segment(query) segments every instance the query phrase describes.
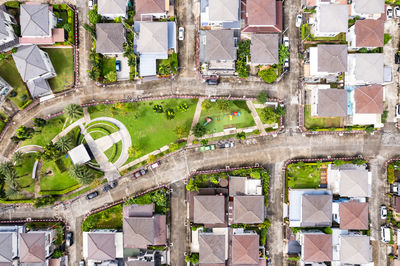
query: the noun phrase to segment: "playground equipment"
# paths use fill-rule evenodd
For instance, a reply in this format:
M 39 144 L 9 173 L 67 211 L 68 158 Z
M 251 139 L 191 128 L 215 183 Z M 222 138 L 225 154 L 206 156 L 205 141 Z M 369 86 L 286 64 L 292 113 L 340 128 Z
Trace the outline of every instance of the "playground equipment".
M 241 114 L 240 112 L 233 112 L 227 115 L 229 115 L 229 120 L 233 120 L 233 117 L 238 116 L 242 115 Z
M 206 117 L 206 122 L 202 125 L 205 126 L 213 121 L 212 120 L 210 117 Z

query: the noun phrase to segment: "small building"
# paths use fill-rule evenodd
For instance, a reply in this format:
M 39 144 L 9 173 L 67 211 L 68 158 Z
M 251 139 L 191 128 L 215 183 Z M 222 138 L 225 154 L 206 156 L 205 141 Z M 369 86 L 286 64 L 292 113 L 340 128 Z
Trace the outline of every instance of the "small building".
M 264 209 L 265 211 L 264 200 L 264 196 L 260 195 L 248 195 L 244 196 L 233 196 L 233 216 L 232 223 L 237 224 L 252 224 L 263 223 L 265 218 Z
M 128 6 L 130 1 L 128 0 L 98 0 L 98 14 L 108 19 L 113 20 L 118 17 L 127 18 L 127 14 Z
M 371 184 L 368 170 L 364 169 L 339 169 L 340 174 L 339 193 L 340 197 L 359 198 L 370 197 L 371 193 Z
M 93 231 L 91 232 L 83 232 L 83 257 L 89 261 L 100 263 L 104 261 L 114 261 L 118 258 L 123 258 L 123 239 L 122 232 Z
M 15 34 L 13 26 L 14 25 L 18 24 L 17 23 L 14 17 L 8 13 L 4 4 L 0 6 L 0 52 L 5 52 L 10 50 L 19 44 L 19 39 L 17 35 Z
M 261 180 L 259 179 L 254 179 L 245 177 L 235 176 L 230 176 L 229 179 L 229 196 L 242 195 L 262 195 L 262 187 Z
M 201 27 L 213 27 L 221 29 L 240 29 L 241 25 L 240 20 L 240 0 L 200 0 L 200 22 Z
M 381 0 L 353 0 L 351 6 L 351 14 L 353 17 L 358 16 L 365 18 L 377 19 L 381 18 L 382 14 L 385 13 L 385 1 Z
M 52 243 L 54 239 L 54 231 L 31 231 L 27 233 L 20 233 L 19 251 L 20 261 L 23 265 L 28 264 L 26 265 L 31 265 L 35 263 L 41 264 L 45 264 L 47 262 L 47 258 L 53 253 L 52 247 Z
M 228 235 L 226 227 L 222 232 L 218 231 L 212 232 L 199 232 L 199 261 L 200 265 L 206 265 L 211 264 L 215 265 L 224 264 L 228 258 Z
M 242 1 L 246 4 L 243 4 L 243 14 L 246 14 L 245 21 L 245 25 L 242 30 L 242 32 L 259 33 L 278 33 L 282 32 L 282 16 L 283 12 L 282 5 L 282 1 L 270 0 L 249 0 L 245 1 Z
M 104 55 L 110 55 L 108 56 L 117 55 L 122 55 L 124 51 L 124 43 L 126 43 L 125 34 L 125 29 L 122 23 L 96 23 L 96 53 L 100 53 Z
M 135 0 L 135 16 L 134 20 L 137 21 L 151 21 L 154 19 L 168 18 L 171 14 L 171 12 L 173 16 L 174 10 L 174 6 L 172 5 L 171 4 L 170 0 Z
M 349 28 L 349 32 L 347 38 L 349 41 L 349 47 L 353 49 L 357 49 L 364 48 L 372 49 L 378 47 L 384 47 L 384 23 L 383 19 L 373 20 L 375 19 L 365 19 L 363 20 L 357 20 L 353 26 Z
M 382 85 L 375 84 L 373 85 L 356 87 L 352 93 L 353 97 L 353 124 L 364 125 L 374 125 L 375 128 L 383 127 L 381 120 L 381 116 L 383 112 L 383 101 L 384 97 L 383 94 L 383 89 Z
M 315 32 L 314 35 L 320 37 L 332 37 L 337 35 L 340 33 L 346 33 L 348 30 L 348 13 L 349 13 L 347 5 L 336 4 L 332 4 L 329 2 L 323 2 L 321 1 L 317 7 L 316 16 Z
M 358 53 L 354 54 L 348 54 L 348 71 L 346 74 L 346 85 L 354 85 L 377 84 L 384 84 L 384 57 L 383 53 Z
M 252 231 L 248 232 L 241 229 L 234 229 L 232 236 L 232 248 L 231 246 L 232 254 L 232 265 L 260 265 L 259 252 L 259 235 Z
M 279 34 L 251 34 L 251 43 L 250 47 L 251 59 L 250 63 L 254 65 L 273 65 L 279 63 Z
M 310 47 L 310 75 L 313 76 L 323 77 L 331 75 L 338 75 L 338 73 L 346 72 L 348 68 L 348 62 L 347 45 L 323 45 L 321 44 L 316 47 Z
M 68 154 L 72 161 L 74 165 L 79 165 L 84 164 L 90 161 L 91 159 L 89 154 L 84 144 L 81 144 L 79 145 L 68 152 Z
M 341 235 L 340 238 L 340 259 L 341 263 L 346 264 L 355 264 L 360 265 L 371 263 L 373 262 L 372 257 L 372 247 L 370 244 L 370 237 L 362 235 Z

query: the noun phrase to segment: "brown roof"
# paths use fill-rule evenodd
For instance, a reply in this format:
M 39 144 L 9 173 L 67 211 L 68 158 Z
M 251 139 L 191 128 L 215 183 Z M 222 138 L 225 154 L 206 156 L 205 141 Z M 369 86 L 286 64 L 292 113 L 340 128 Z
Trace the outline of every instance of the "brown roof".
M 45 243 L 45 233 L 35 233 L 31 232 L 29 233 L 21 233 L 20 235 L 21 239 L 20 244 L 20 261 L 24 263 L 36 263 L 45 262 L 46 258 Z
M 344 202 L 339 204 L 340 226 L 341 229 L 362 230 L 368 230 L 368 203 L 366 202 L 348 201 L 350 202 Z
M 320 226 L 321 227 L 330 226 L 332 223 L 332 195 L 302 195 L 302 221 L 301 226 L 316 227 Z
M 245 22 L 247 26 L 243 28 L 242 32 L 252 32 L 265 33 L 282 32 L 282 12 L 283 14 L 282 5 L 282 1 L 270 0 L 247 0 L 246 5 L 242 5 L 243 9 L 242 12 L 245 12 L 247 14 Z
M 328 234 L 318 233 L 313 233 L 307 234 L 307 232 L 304 236 L 304 244 L 303 251 L 304 249 L 303 260 L 306 262 L 320 262 L 331 261 L 333 256 L 332 255 L 332 235 Z
M 381 19 L 376 20 L 372 19 L 366 19 L 364 20 L 357 20 L 355 23 L 356 45 L 358 47 L 384 47 L 384 21 Z
M 400 198 L 399 196 L 395 196 L 395 211 L 398 213 L 400 213 Z
M 260 195 L 254 196 L 235 196 L 233 199 L 233 223 L 255 224 L 264 222 L 264 196 Z
M 193 216 L 194 223 L 201 224 L 212 224 L 225 223 L 225 197 L 220 195 L 198 195 L 194 197 L 194 201 L 193 205 L 194 211 L 194 218 Z
M 334 44 L 336 45 L 318 45 L 318 72 L 326 72 L 330 73 L 345 72 L 347 71 L 347 45 Z
M 153 215 L 154 209 L 154 203 L 150 203 L 152 204 L 139 205 L 135 204 L 131 205 L 127 205 L 123 207 L 123 216 L 124 218 L 133 217 L 150 217 Z
M 230 177 L 229 180 L 229 194 L 230 196 L 239 195 L 244 195 L 245 193 L 245 180 L 248 178 L 244 177 Z
M 200 264 L 205 263 L 225 263 L 225 249 L 226 245 L 225 240 L 225 235 L 219 235 L 208 233 L 199 233 L 199 260 Z
M 319 89 L 318 92 L 317 115 L 321 117 L 345 117 L 347 114 L 347 91 L 343 89 Z
M 124 248 L 147 248 L 148 245 L 164 245 L 166 242 L 166 215 L 156 215 L 152 217 L 134 217 L 124 218 L 123 223 L 123 228 Z
M 97 232 L 93 233 L 88 233 L 88 259 L 99 260 L 113 260 L 117 257 L 116 256 L 115 233 L 102 233 Z
M 141 15 L 144 14 L 149 14 L 162 13 L 166 12 L 165 6 L 165 0 L 135 0 L 135 12 L 136 10 L 135 17 L 135 21 L 141 21 Z
M 356 87 L 354 96 L 355 100 L 355 113 L 363 113 L 368 114 L 366 113 L 381 114 L 383 111 L 383 90 L 382 85 L 375 85 Z
M 258 249 L 259 247 L 259 234 L 234 234 L 232 238 L 232 261 L 233 265 L 243 264 L 246 265 L 258 265 L 259 259 Z

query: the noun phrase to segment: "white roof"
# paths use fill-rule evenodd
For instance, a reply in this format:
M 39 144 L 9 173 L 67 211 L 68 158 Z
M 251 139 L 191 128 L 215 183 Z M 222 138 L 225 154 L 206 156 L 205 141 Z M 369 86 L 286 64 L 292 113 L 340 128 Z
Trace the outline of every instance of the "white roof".
M 89 161 L 91 160 L 91 159 L 84 145 L 82 144 L 78 146 L 69 151 L 68 154 L 70 157 L 74 165 L 75 164 L 84 164 Z

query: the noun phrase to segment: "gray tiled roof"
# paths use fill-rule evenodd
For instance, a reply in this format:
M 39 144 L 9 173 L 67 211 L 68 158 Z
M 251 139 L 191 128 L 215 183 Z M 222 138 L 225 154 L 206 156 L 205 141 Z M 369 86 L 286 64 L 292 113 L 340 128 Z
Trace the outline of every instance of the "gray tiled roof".
M 370 240 L 369 236 L 355 235 L 349 235 L 347 236 L 341 236 L 340 241 L 340 260 L 342 263 L 357 264 L 366 264 L 372 262 L 372 248 L 370 245 Z
M 124 26 L 120 23 L 97 23 L 96 26 L 96 34 L 97 38 L 96 43 L 96 52 L 106 54 L 119 53 L 123 53 L 124 50 L 123 45 L 125 41 L 125 33 Z
M 10 232 L 1 232 L 0 235 L 0 266 L 1 264 L 1 263 L 10 262 L 12 262 L 13 256 L 13 239 L 12 241 L 13 234 Z
M 347 45 L 318 45 L 318 72 L 325 72 L 332 73 L 343 72 L 347 71 Z
M 385 1 L 383 0 L 353 0 L 355 10 L 357 13 L 366 14 L 373 14 L 384 13 L 385 11 Z
M 46 79 L 42 78 L 38 78 L 27 82 L 27 84 L 28 88 L 32 97 L 35 98 L 39 98 L 48 95 L 50 95 L 52 91 Z
M 237 55 L 235 46 L 234 41 L 234 30 L 206 30 L 205 33 L 205 40 L 206 44 L 205 59 L 206 61 L 215 60 L 236 60 Z
M 251 53 L 251 63 L 256 64 L 271 65 L 279 63 L 279 34 L 253 34 L 251 38 L 251 45 L 250 49 Z
M 344 197 L 368 197 L 369 195 L 368 174 L 368 170 L 364 169 L 345 169 L 340 171 L 340 175 L 339 194 Z
M 377 53 L 369 53 L 363 54 L 355 54 L 356 61 L 355 72 L 355 76 L 356 80 L 360 80 L 369 83 L 375 83 L 379 84 L 383 83 L 384 67 L 384 55 Z
M 0 39 L 7 38 L 9 36 L 8 32 L 6 28 L 5 21 L 5 17 L 4 12 L 6 12 L 3 4 L 2 6 L 1 4 L 0 9 Z
M 324 227 L 332 225 L 332 195 L 308 195 L 306 194 L 302 196 L 302 221 L 301 226 L 314 227 Z
M 238 21 L 239 19 L 239 5 L 240 1 L 238 0 L 208 0 L 209 4 L 209 19 L 212 21 Z
M 193 220 L 194 218 L 194 223 L 203 224 L 212 224 L 225 223 L 225 200 L 224 196 L 214 195 L 199 195 L 194 197 L 194 201 L 193 205 L 194 211 Z
M 319 89 L 318 92 L 317 115 L 321 117 L 345 117 L 347 114 L 347 91 L 343 89 Z
M 140 22 L 140 27 L 139 38 L 137 44 L 137 50 L 140 54 L 144 53 L 163 54 L 168 54 L 168 22 Z
M 126 14 L 128 0 L 98 0 L 98 12 L 100 15 L 111 14 L 111 15 L 116 14 L 114 15 L 122 14 Z
M 319 24 L 319 32 L 347 32 L 348 28 L 348 5 L 332 4 L 327 5 L 320 5 Z
M 100 233 L 94 232 L 96 233 L 88 233 L 88 259 L 99 260 L 113 260 L 117 257 L 116 256 L 115 233 Z
M 39 48 L 35 45 L 30 45 L 28 46 L 23 46 L 19 47 L 17 52 L 12 55 L 19 73 L 24 81 L 27 82 L 27 81 L 40 76 L 49 72 L 46 65 L 41 52 Z
M 199 233 L 199 260 L 200 264 L 207 263 L 225 263 L 225 235 L 218 235 L 207 233 Z
M 49 6 L 46 4 L 22 4 L 20 7 L 20 16 L 21 36 L 48 36 L 51 34 L 49 24 Z
M 264 222 L 264 196 L 260 195 L 258 196 L 235 196 L 233 199 L 233 223 L 253 224 L 260 223 Z

